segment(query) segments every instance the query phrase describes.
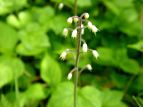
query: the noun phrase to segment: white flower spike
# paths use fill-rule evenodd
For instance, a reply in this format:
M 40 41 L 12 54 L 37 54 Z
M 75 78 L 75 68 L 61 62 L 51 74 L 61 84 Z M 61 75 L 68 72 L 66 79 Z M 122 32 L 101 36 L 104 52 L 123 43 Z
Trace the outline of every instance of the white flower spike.
M 95 33 L 99 30 L 98 29 L 95 25 L 93 25 L 91 30 L 92 30 L 93 33 Z
M 72 38 L 76 38 L 77 36 L 77 29 L 74 29 L 72 32 Z
M 71 80 L 72 76 L 72 73 L 70 72 L 67 77 L 68 80 Z
M 84 14 L 85 19 L 88 19 L 89 18 L 89 14 L 87 13 Z
M 93 70 L 92 69 L 92 66 L 89 64 L 86 65 L 86 66 L 89 71 Z
M 67 23 L 72 24 L 73 20 L 72 16 L 71 18 L 70 16 L 67 20 Z
M 93 56 L 97 59 L 99 57 L 99 53 L 95 50 L 92 50 L 92 52 Z
M 88 47 L 86 43 L 84 43 L 82 47 L 83 52 L 87 52 L 88 51 Z
M 60 56 L 61 59 L 64 60 L 66 59 L 67 53 L 66 51 L 63 51 Z
M 68 34 L 68 29 L 66 28 L 64 28 L 63 33 L 63 34 L 66 38 Z
M 64 6 L 63 2 L 62 4 L 61 2 L 58 7 L 60 11 L 61 10 L 62 10 Z

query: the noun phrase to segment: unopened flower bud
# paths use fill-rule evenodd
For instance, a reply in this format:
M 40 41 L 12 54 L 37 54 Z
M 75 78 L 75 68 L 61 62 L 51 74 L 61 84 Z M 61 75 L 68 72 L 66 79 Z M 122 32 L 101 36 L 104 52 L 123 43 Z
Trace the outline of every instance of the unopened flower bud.
M 67 77 L 68 80 L 71 80 L 72 76 L 72 73 L 70 72 Z
M 84 43 L 82 47 L 83 52 L 87 52 L 88 51 L 88 47 L 86 43 Z
M 77 37 L 77 29 L 74 29 L 72 32 L 72 37 L 75 38 Z
M 63 34 L 66 38 L 68 34 L 68 29 L 66 28 L 64 28 L 63 33 Z
M 88 21 L 87 25 L 89 29 L 92 29 L 93 25 L 92 22 Z
M 71 18 L 70 16 L 67 20 L 68 23 L 71 24 L 72 24 L 73 20 L 72 16 Z
M 89 18 L 89 14 L 87 13 L 85 13 L 84 16 L 85 19 L 88 19 Z
M 95 50 L 92 50 L 92 52 L 93 56 L 97 59 L 99 57 L 99 53 Z
M 67 53 L 66 51 L 63 51 L 60 56 L 61 59 L 64 60 L 66 59 Z
M 61 2 L 58 7 L 60 11 L 61 10 L 62 10 L 64 6 L 63 2 L 62 4 Z
M 78 22 L 79 18 L 78 20 L 78 17 L 74 17 L 73 19 L 75 23 Z
M 86 65 L 87 69 L 91 71 L 92 70 L 92 66 L 89 64 Z
M 93 25 L 91 30 L 92 30 L 93 33 L 95 33 L 99 30 L 98 29 L 95 25 Z

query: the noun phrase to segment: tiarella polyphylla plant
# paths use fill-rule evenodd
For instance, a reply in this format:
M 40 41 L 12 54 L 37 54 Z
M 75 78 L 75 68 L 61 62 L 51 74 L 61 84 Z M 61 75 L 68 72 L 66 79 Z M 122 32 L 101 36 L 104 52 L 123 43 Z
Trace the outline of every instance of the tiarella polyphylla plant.
M 72 77 L 73 73 L 75 74 L 74 83 L 74 107 L 76 107 L 77 103 L 77 91 L 78 77 L 79 77 L 78 75 L 82 73 L 85 69 L 87 69 L 91 71 L 92 70 L 92 66 L 89 64 L 85 65 L 85 67 L 83 67 L 83 68 L 79 70 L 78 66 L 80 55 L 81 52 L 85 53 L 89 52 L 93 54 L 93 56 L 97 59 L 99 56 L 98 52 L 95 50 L 89 49 L 87 44 L 85 40 L 82 37 L 82 36 L 84 33 L 84 29 L 87 28 L 93 32 L 94 33 L 95 33 L 99 30 L 98 29 L 95 25 L 93 25 L 91 21 L 88 20 L 89 16 L 89 14 L 88 13 L 84 13 L 80 16 L 74 16 L 70 17 L 67 19 L 67 23 L 71 25 L 75 25 L 75 27 L 73 28 L 64 28 L 63 30 L 63 34 L 66 38 L 70 33 L 71 35 L 71 37 L 76 39 L 77 40 L 77 44 L 76 51 L 72 51 L 69 49 L 66 50 L 61 53 L 60 57 L 63 61 L 64 60 L 67 58 L 67 54 L 70 54 L 72 52 L 76 52 L 75 65 L 75 66 L 69 73 L 67 77 L 67 78 L 69 81 Z

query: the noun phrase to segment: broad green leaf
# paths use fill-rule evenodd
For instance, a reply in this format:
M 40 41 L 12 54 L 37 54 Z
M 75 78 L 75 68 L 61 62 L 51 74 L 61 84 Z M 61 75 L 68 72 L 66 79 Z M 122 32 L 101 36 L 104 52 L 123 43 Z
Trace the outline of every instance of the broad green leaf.
M 35 24 L 32 24 L 28 26 L 26 30 L 20 32 L 20 36 L 21 42 L 17 47 L 17 51 L 16 49 L 17 53 L 18 53 L 22 55 L 29 56 L 36 55 L 46 50 L 50 45 L 48 37 L 43 30 L 40 29 L 39 25 Z
M 53 30 L 56 34 L 60 34 L 63 30 L 66 25 L 67 25 L 66 21 L 66 17 L 65 17 L 62 15 L 57 15 L 55 18 L 54 16 L 52 20 L 49 20 L 48 27 Z M 56 26 L 55 27 L 55 25 L 56 25 Z
M 119 65 L 124 71 L 125 72 L 132 74 L 138 74 L 140 69 L 139 65 L 137 61 L 132 59 L 127 59 L 123 60 L 120 64 L 119 62 Z
M 16 101 L 15 103 L 11 103 L 7 98 L 8 97 L 2 94 L 0 97 L 1 97 L 0 102 L 0 107 L 15 107 L 16 105 Z
M 84 98 L 84 101 L 87 106 L 85 107 L 101 107 L 102 103 L 101 102 L 101 95 L 100 91 L 95 88 L 91 86 L 86 86 L 80 90 L 82 91 L 78 93 L 80 94 L 79 95 L 83 100 Z M 81 107 L 85 106 L 82 102 L 82 104 Z
M 113 12 L 114 14 L 119 15 L 121 14 L 119 13 L 121 13 L 123 9 L 130 8 L 130 7 L 133 8 L 133 5 L 132 0 L 125 0 L 127 1 L 121 0 L 103 0 L 103 2 L 107 8 Z
M 119 26 L 119 30 L 127 34 L 127 36 L 139 36 L 142 31 L 142 27 L 141 23 L 136 20 L 137 21 L 130 22 L 122 21 L 125 22 L 121 24 L 123 25 Z M 131 20 L 132 20 L 132 19 L 131 18 Z
M 47 94 L 46 96 L 46 91 L 44 85 L 37 83 L 32 85 L 23 93 L 22 94 L 22 95 L 25 99 L 25 101 L 35 100 L 36 102 L 36 100 L 40 100 L 46 98 Z M 28 99 L 29 100 L 27 100 L 27 99 Z
M 15 31 L 16 30 L 6 24 L 2 22 L 0 22 L 0 52 L 5 53 L 9 54 L 7 53 L 14 51 L 15 46 L 18 40 L 18 33 Z
M 23 73 L 24 71 L 24 65 L 20 59 L 16 58 L 2 57 L 1 55 L 0 60 L 0 69 L 1 67 L 0 72 L 0 88 L 7 84 L 16 78 L 20 77 Z
M 123 96 L 123 92 L 119 91 L 109 90 L 105 90 L 102 92 L 103 104 L 102 102 L 103 106 L 101 107 L 117 107 L 115 106 L 120 107 L 128 107 L 121 101 Z
M 47 106 L 48 107 L 59 107 L 59 104 L 62 107 L 73 107 L 73 91 L 74 87 L 72 83 L 68 82 L 65 82 L 63 83 L 58 86 L 57 87 L 53 94 L 52 95 L 52 96 Z M 101 107 L 101 99 L 100 90 L 99 92 L 96 88 L 89 86 L 87 86 L 81 89 L 78 89 L 78 107 Z M 63 91 L 64 89 L 64 93 Z
M 129 47 L 137 50 L 143 52 L 143 40 L 138 41 L 137 43 L 129 45 L 127 46 Z
M 137 74 L 139 71 L 139 67 L 140 69 L 138 62 L 134 61 L 136 60 L 130 59 L 128 58 L 127 54 L 126 49 L 122 48 L 124 49 L 120 48 L 122 49 L 117 49 L 116 52 L 114 48 L 98 48 L 99 55 L 100 55 L 99 59 L 97 63 L 105 65 L 108 65 L 118 67 L 120 68 L 125 72 L 132 74 Z
M 98 63 L 106 65 L 116 65 L 116 60 L 113 58 L 115 58 L 115 54 L 113 50 L 109 48 L 98 48 L 99 55 L 100 55 Z
M 0 15 L 6 14 L 11 12 L 15 10 L 17 10 L 27 5 L 27 0 L 19 0 L 21 1 L 17 0 L 0 0 L 0 5 L 1 3 L 0 7 L 1 5 L 0 11 Z
M 47 24 L 46 25 L 49 23 L 49 19 L 50 20 L 54 17 L 56 16 L 54 16 L 55 14 L 54 8 L 53 8 L 49 6 L 45 6 L 47 7 L 40 8 L 36 7 L 32 8 L 31 12 L 33 20 L 36 21 L 37 21 L 43 25 Z M 35 17 L 36 16 L 38 17 Z
M 53 58 L 48 55 L 47 55 L 42 59 L 40 73 L 42 79 L 50 85 L 57 85 L 61 80 L 61 70 L 59 65 Z
M 90 7 L 92 4 L 91 0 L 84 0 L 84 3 L 83 0 L 78 0 L 77 4 L 78 4 L 79 7 Z
M 107 8 L 111 10 L 114 14 L 119 15 L 121 10 L 114 4 L 115 3 L 108 0 L 103 0 L 103 2 Z
M 133 83 L 133 85 L 132 83 L 130 89 L 131 87 L 131 91 L 136 92 L 142 92 L 143 90 L 143 88 L 141 87 L 143 84 L 143 74 L 140 74 L 137 78 L 136 77 Z
M 88 7 L 92 5 L 92 4 L 91 0 L 84 0 L 84 3 L 83 0 L 78 0 L 77 5 L 80 7 Z M 70 6 L 71 8 L 74 4 L 74 1 L 72 0 L 63 0 L 65 1 L 61 0 L 51 0 L 58 3 L 62 3 L 61 2 L 65 4 L 66 5 Z
M 18 28 L 20 28 L 20 23 L 18 19 L 14 14 L 10 14 L 7 18 L 7 23 L 12 26 Z

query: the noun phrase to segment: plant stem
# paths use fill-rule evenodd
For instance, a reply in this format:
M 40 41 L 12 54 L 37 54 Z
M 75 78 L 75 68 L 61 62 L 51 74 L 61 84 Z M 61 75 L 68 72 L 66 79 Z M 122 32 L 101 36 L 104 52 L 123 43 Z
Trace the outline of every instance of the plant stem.
M 75 67 L 76 68 L 75 73 L 74 87 L 74 107 L 77 107 L 77 92 L 78 78 L 78 65 L 80 57 L 80 53 L 81 41 L 81 22 L 82 24 L 81 20 L 81 18 L 78 23 L 78 25 L 80 28 L 79 30 L 78 28 L 77 41 L 77 48 L 76 52 L 77 50 L 76 54 Z
M 74 14 L 76 17 L 77 13 L 77 0 L 74 0 Z
M 18 86 L 19 88 L 18 82 L 18 80 L 15 75 L 15 89 L 16 101 L 16 107 L 20 107 L 19 98 L 19 89 Z
M 76 50 L 77 48 L 76 53 L 75 67 L 75 72 L 74 75 L 75 73 L 74 78 L 75 76 L 74 85 L 74 107 L 77 107 L 77 93 L 78 79 L 78 65 L 80 56 L 80 52 L 81 40 L 81 22 L 82 24 L 81 20 L 81 18 L 78 23 L 78 27 L 79 25 L 80 29 L 78 29 L 77 33 L 78 31 L 77 36 L 77 46 Z M 76 17 L 77 13 L 77 0 L 74 0 L 74 14 Z

